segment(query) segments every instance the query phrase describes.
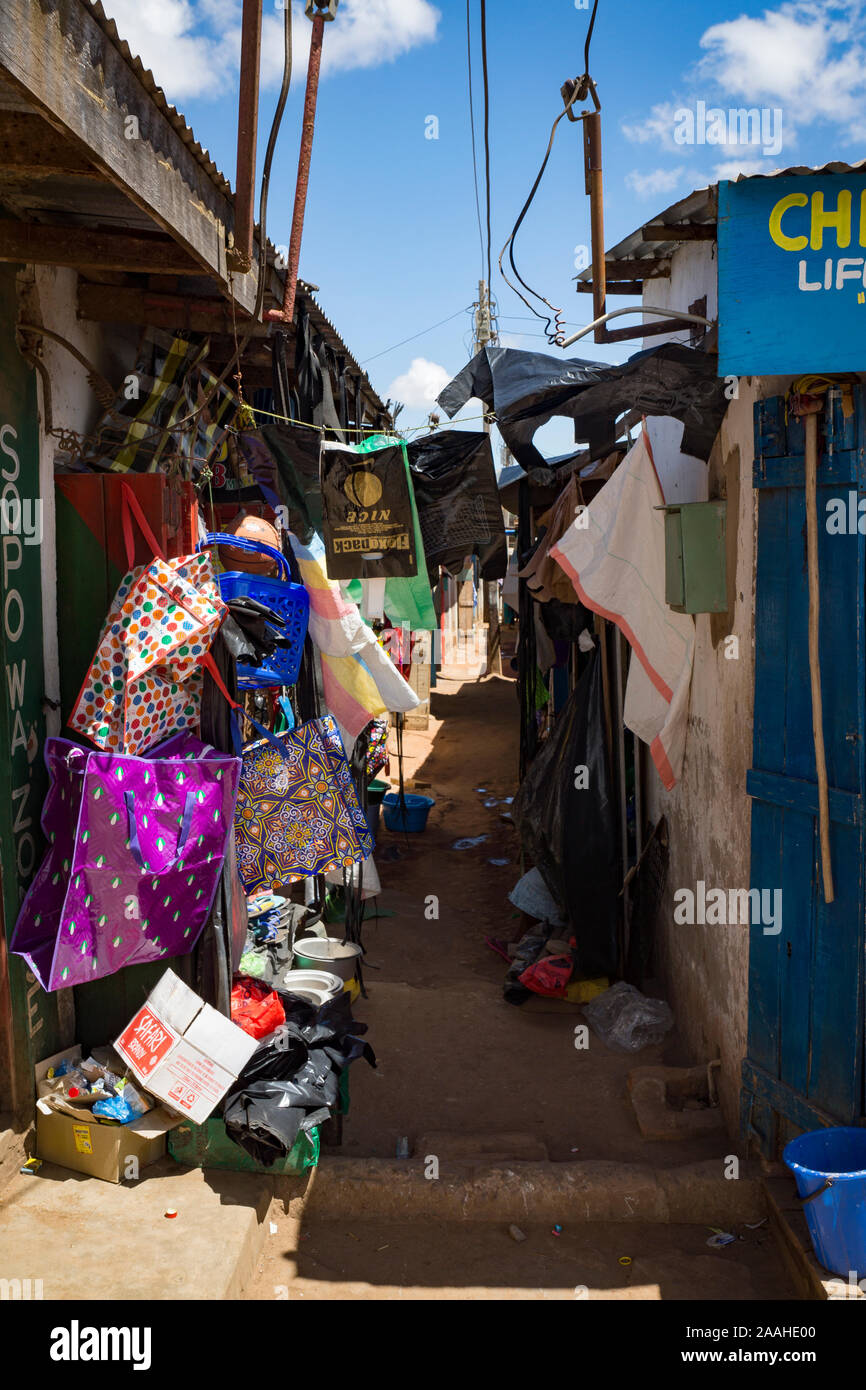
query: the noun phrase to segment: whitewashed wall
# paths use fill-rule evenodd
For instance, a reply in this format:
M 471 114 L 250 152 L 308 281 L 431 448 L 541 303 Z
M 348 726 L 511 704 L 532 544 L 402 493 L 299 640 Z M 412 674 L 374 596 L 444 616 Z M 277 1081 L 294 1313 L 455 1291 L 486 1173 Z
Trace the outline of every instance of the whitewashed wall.
M 707 887 L 748 888 L 750 870 L 750 800 L 745 791 L 746 773 L 751 764 L 754 661 L 754 596 L 756 541 L 756 497 L 751 482 L 754 451 L 753 410 L 755 400 L 785 388 L 777 380 L 743 378 L 738 384 L 738 397 L 731 401 L 708 464 L 681 454 L 682 424 L 671 419 L 651 419 L 649 432 L 666 501 L 700 501 L 712 497 L 728 497 L 729 565 L 734 564 L 732 611 L 726 616 L 696 615 L 696 644 L 685 761 L 681 782 L 668 794 L 648 758 L 649 810 L 653 818 L 666 814 L 670 833 L 670 865 L 666 895 L 658 920 L 656 955 L 660 973 L 683 1038 L 696 1061 L 722 1060 L 720 1091 L 726 1120 L 732 1136 L 738 1132 L 740 1067 L 747 1043 L 749 926 L 680 925 L 673 922 L 674 892 L 703 880 Z M 715 244 L 686 244 L 674 254 L 671 279 L 647 283 L 644 303 L 683 310 L 705 294 L 709 319 L 717 314 Z M 646 347 L 665 340 L 664 336 L 645 340 Z

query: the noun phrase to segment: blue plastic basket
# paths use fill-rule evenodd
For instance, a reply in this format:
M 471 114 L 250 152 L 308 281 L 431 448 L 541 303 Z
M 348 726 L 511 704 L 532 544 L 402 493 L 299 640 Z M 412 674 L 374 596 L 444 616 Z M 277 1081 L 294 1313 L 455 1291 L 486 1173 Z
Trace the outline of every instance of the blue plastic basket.
M 425 830 L 429 813 L 435 802 L 432 798 L 417 794 L 405 793 L 405 818 L 401 811 L 399 793 L 389 792 L 384 797 L 382 802 L 385 824 L 389 831 L 403 831 L 411 833 L 420 833 Z
M 289 581 L 289 567 L 285 558 L 279 550 L 264 543 L 224 533 L 212 533 L 207 536 L 203 546 L 226 545 L 248 552 L 267 555 L 277 563 L 282 577 L 278 579 L 265 577 L 240 571 L 227 571 L 218 576 L 221 596 L 226 603 L 240 597 L 249 597 L 276 611 L 285 620 L 285 629 L 275 629 L 288 644 L 284 647 L 277 647 L 264 666 L 257 667 L 237 663 L 238 687 L 249 689 L 294 685 L 298 678 L 309 620 L 309 595 L 305 587 Z

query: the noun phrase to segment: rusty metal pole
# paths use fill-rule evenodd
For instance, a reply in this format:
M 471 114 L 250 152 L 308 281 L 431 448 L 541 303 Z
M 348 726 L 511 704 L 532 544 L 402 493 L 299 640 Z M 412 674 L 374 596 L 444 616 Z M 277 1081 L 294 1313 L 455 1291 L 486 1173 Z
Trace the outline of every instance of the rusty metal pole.
M 320 11 L 312 15 L 312 32 L 307 77 L 298 173 L 283 304 L 282 310 L 270 310 L 265 318 L 291 323 L 293 319 L 312 150 L 324 27 L 326 15 Z
M 232 269 L 244 274 L 251 270 L 254 227 L 255 180 L 263 0 L 243 0 L 242 39 L 239 88 L 234 243 L 228 254 L 228 261 Z
M 585 159 L 586 191 L 590 198 L 593 301 L 593 320 L 598 319 L 606 313 L 606 279 L 604 233 L 604 218 L 602 172 L 601 127 L 600 113 L 596 110 L 585 117 L 584 141 Z M 597 343 L 606 341 L 606 326 L 602 324 L 595 330 L 594 339 Z

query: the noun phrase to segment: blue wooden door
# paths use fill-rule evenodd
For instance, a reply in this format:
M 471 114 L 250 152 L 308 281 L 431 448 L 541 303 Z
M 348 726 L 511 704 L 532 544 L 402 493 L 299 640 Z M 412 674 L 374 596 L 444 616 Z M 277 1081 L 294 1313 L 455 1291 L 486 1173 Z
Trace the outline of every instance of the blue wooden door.
M 754 485 L 758 495 L 753 766 L 746 783 L 751 797 L 751 887 L 782 891 L 781 931 L 774 935 L 755 923 L 750 929 L 748 1052 L 743 1067 L 742 1128 L 762 1152 L 773 1156 L 793 1133 L 831 1123 L 858 1124 L 864 1117 L 864 742 L 864 564 L 866 537 L 859 532 L 859 500 L 865 496 L 866 399 L 858 387 L 846 412 L 841 392 L 834 392 L 819 423 L 818 510 L 820 589 L 820 646 L 835 902 L 824 902 L 819 865 L 818 806 L 808 655 L 808 593 L 804 475 L 804 429 L 801 421 L 786 415 L 783 397 L 756 404 Z

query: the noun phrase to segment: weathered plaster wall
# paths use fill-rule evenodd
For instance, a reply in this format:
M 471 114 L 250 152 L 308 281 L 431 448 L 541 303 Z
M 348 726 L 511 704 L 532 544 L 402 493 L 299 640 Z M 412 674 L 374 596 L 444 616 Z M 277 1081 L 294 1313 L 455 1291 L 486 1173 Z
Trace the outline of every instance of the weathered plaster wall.
M 732 400 L 708 465 L 680 453 L 682 425 L 670 419 L 650 421 L 649 432 L 666 501 L 693 501 L 727 497 L 729 614 L 696 616 L 696 644 L 685 761 L 681 782 L 667 794 L 649 760 L 649 809 L 653 818 L 666 814 L 670 838 L 670 865 L 665 899 L 657 922 L 656 963 L 684 1039 L 696 1062 L 722 1058 L 720 1093 L 730 1133 L 737 1131 L 740 1063 L 745 1051 L 747 1027 L 748 926 L 677 925 L 674 921 L 674 892 L 681 887 L 694 890 L 699 879 L 709 887 L 748 888 L 750 803 L 744 785 L 751 758 L 752 720 L 755 505 L 751 483 L 754 386 L 741 381 L 738 399 Z M 716 314 L 715 245 L 697 242 L 676 252 L 670 281 L 654 281 L 646 288 L 645 303 L 684 310 L 704 293 L 708 318 Z

